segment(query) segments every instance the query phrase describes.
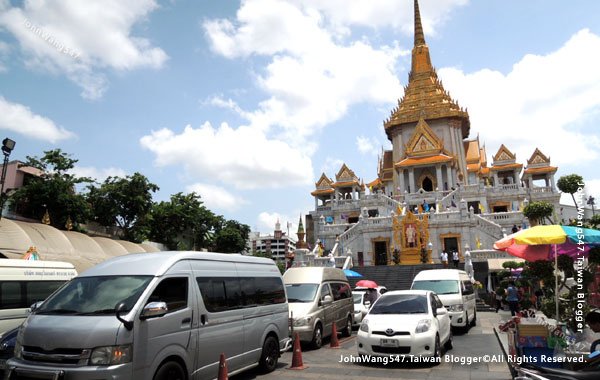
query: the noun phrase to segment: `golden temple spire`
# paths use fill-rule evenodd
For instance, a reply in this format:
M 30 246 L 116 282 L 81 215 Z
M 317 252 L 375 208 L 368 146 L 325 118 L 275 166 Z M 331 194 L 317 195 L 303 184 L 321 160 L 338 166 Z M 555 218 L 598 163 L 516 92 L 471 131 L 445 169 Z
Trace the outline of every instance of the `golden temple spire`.
M 434 71 L 432 66 L 428 47 L 426 44 L 419 9 L 418 0 L 414 0 L 414 46 L 412 52 L 412 60 L 411 71 L 409 75 L 409 82 L 413 77 L 415 75 L 421 73 L 429 73 Z
M 414 46 L 424 45 L 426 44 L 422 25 L 421 20 L 419 7 L 418 0 L 414 0 Z

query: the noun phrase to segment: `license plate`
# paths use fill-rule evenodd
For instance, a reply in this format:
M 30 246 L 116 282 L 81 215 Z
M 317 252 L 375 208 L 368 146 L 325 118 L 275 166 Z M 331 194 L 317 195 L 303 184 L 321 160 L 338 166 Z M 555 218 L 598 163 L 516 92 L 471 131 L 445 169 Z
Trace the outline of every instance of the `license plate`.
M 386 347 L 398 347 L 398 341 L 394 339 L 381 339 L 380 344 L 381 346 Z

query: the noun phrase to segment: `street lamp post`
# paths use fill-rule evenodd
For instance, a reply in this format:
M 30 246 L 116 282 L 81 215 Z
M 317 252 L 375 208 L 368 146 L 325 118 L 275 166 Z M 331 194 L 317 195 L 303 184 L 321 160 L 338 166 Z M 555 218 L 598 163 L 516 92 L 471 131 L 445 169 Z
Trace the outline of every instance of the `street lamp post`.
M 5 197 L 4 190 L 5 181 L 8 162 L 10 154 L 14 148 L 16 143 L 12 140 L 6 137 L 2 142 L 2 146 L 1 148 L 4 158 L 2 170 L 0 180 L 1 183 L 0 188 L 0 220 L 2 217 Z

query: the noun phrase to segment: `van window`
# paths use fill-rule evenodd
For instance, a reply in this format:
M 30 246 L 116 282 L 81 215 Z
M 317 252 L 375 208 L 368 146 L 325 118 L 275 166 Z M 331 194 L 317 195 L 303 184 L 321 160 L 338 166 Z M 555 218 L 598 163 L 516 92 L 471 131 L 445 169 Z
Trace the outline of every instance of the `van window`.
M 152 276 L 120 276 L 76 277 L 45 301 L 35 313 L 40 314 L 62 314 L 66 315 L 83 314 L 112 314 L 119 303 L 124 302 L 126 306 L 125 311 L 129 311 L 137 301 L 152 279 Z
M 200 290 L 205 307 L 210 312 L 219 312 L 247 307 L 253 307 L 263 305 L 282 303 L 286 302 L 285 292 L 281 278 L 274 277 L 218 277 L 204 278 L 198 277 L 196 280 Z
M 167 278 L 160 282 L 149 298 L 147 302 L 166 302 L 168 313 L 183 309 L 187 307 L 188 299 L 188 281 L 187 277 L 181 277 L 179 278 Z
M 67 281 L 2 281 L 0 284 L 0 309 L 29 308 L 33 303 L 44 300 Z
M 437 295 L 451 294 L 455 294 L 459 293 L 459 282 L 456 280 L 425 280 L 421 281 L 414 281 L 411 289 L 418 290 L 429 290 L 434 291 Z
M 288 302 L 313 302 L 315 298 L 316 293 L 318 289 L 318 284 L 286 284 L 286 290 L 288 298 Z
M 471 281 L 462 281 L 463 285 L 463 294 L 466 295 L 474 294 L 474 289 L 472 284 Z
M 331 288 L 333 295 L 334 302 L 335 301 L 349 298 L 351 297 L 351 293 L 349 285 L 344 283 L 331 283 Z
M 331 295 L 330 291 L 330 287 L 329 284 L 323 284 L 321 288 L 320 296 L 320 300 L 323 300 L 325 296 L 330 295 Z

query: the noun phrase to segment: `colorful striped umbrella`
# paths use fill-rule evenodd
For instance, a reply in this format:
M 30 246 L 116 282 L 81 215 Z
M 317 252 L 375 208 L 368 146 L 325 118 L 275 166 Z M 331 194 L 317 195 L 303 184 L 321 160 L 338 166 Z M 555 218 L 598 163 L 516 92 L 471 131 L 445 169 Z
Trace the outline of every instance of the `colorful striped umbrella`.
M 555 268 L 557 268 L 557 257 L 561 254 L 566 254 L 574 258 L 581 258 L 586 257 L 591 247 L 596 246 L 600 246 L 600 231 L 592 229 L 577 227 L 554 225 L 542 225 L 526 229 L 504 237 L 494 243 L 494 249 L 505 251 L 511 255 L 522 258 L 528 261 L 547 260 L 554 259 Z M 558 293 L 558 274 L 556 270 L 556 287 L 555 291 L 556 301 L 556 311 L 557 321 L 559 316 Z

